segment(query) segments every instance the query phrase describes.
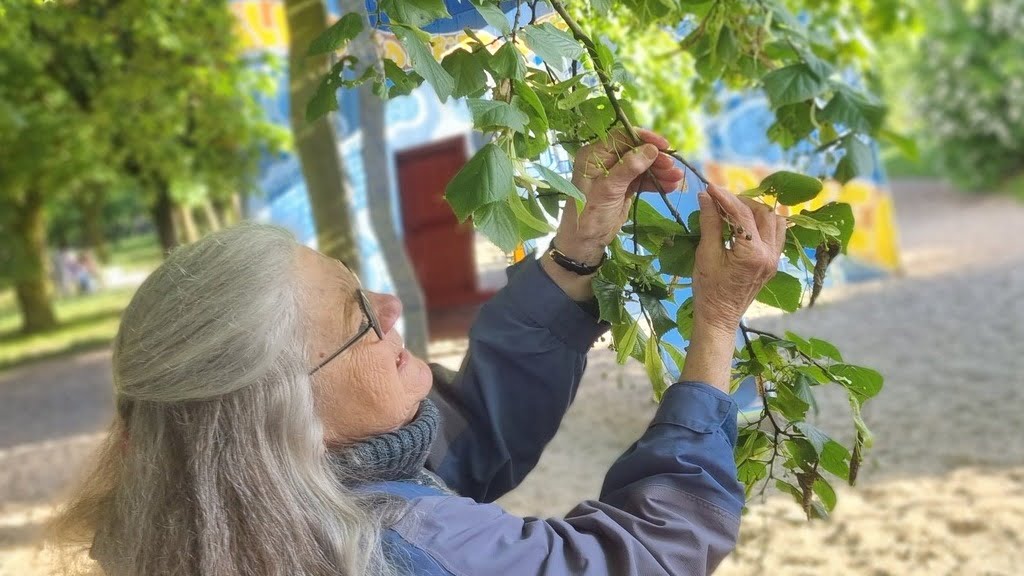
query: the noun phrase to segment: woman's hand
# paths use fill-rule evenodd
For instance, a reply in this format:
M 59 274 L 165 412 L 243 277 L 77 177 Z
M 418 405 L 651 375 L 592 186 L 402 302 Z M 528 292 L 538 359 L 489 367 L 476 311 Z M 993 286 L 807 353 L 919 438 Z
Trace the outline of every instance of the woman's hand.
M 666 139 L 650 131 L 641 129 L 636 131 L 645 144 L 635 146 L 628 135 L 621 131 L 613 131 L 606 142 L 599 142 L 582 147 L 575 155 L 573 182 L 584 194 L 587 201 L 583 211 L 578 218 L 575 202 L 567 202 L 553 244 L 570 258 L 585 264 L 597 264 L 605 250 L 628 218 L 633 195 L 643 187 L 656 188 L 646 173 L 649 168 L 666 192 L 676 189 L 684 177 L 684 172 L 675 165 L 674 159 L 658 150 L 668 148 L 669 144 Z M 587 300 L 593 296 L 590 277 L 577 275 L 560 267 L 548 258 L 543 258 L 542 265 L 552 279 L 574 300 Z
M 775 214 L 770 207 L 746 198 L 739 197 L 712 185 L 706 193 L 699 193 L 701 237 L 697 250 L 693 277 L 694 327 L 686 363 L 682 373 L 682 380 L 706 382 L 729 393 L 731 365 L 737 331 L 742 316 L 763 286 L 776 274 L 779 259 L 785 242 L 787 223 L 784 217 Z M 723 242 L 723 216 L 731 223 L 733 235 L 728 249 Z
M 570 257 L 588 263 L 595 263 L 628 218 L 633 195 L 643 187 L 654 189 L 654 184 L 646 173 L 648 168 L 666 191 L 674 190 L 684 178 L 684 174 L 671 157 L 658 151 L 669 147 L 668 140 L 648 130 L 641 129 L 636 131 L 645 144 L 636 146 L 622 130 L 613 131 L 606 142 L 598 142 L 582 147 L 575 156 L 573 182 L 586 196 L 587 202 L 578 220 L 575 202 L 567 202 L 555 240 L 556 246 Z

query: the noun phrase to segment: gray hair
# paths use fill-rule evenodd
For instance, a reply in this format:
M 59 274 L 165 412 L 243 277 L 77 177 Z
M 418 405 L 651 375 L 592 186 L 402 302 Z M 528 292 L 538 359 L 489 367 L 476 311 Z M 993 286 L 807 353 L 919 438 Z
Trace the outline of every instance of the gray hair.
M 123 315 L 112 355 L 117 414 L 93 470 L 55 522 L 56 540 L 69 548 L 91 547 L 91 555 L 108 575 L 383 575 L 395 573 L 382 551 L 381 530 L 400 513 L 399 503 L 346 488 L 329 465 L 321 423 L 314 410 L 313 385 L 307 373 L 306 328 L 301 312 L 305 290 L 295 270 L 299 246 L 288 231 L 267 225 L 244 224 L 209 235 L 193 245 L 179 248 L 141 285 Z

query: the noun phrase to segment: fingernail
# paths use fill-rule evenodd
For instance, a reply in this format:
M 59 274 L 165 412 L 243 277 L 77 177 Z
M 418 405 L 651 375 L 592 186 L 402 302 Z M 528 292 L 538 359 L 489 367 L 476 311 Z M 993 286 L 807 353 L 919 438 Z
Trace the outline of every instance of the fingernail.
M 642 152 L 644 156 L 648 159 L 654 159 L 658 156 L 659 152 L 658 148 L 652 144 L 645 144 L 642 148 Z
M 706 192 L 702 191 L 698 193 L 698 202 L 702 204 L 707 203 L 710 197 Z

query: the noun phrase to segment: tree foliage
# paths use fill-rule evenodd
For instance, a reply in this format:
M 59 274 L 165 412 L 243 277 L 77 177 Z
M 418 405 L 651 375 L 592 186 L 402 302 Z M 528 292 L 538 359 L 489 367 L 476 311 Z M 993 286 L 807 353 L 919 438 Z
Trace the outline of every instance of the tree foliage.
M 40 195 L 50 207 L 111 190 L 131 189 L 153 207 L 168 207 L 250 190 L 259 152 L 283 146 L 286 134 L 265 121 L 256 97 L 270 87 L 265 77 L 244 61 L 236 43 L 235 21 L 225 1 L 175 0 L 97 0 L 86 2 L 38 2 L 34 0 L 9 0 L 0 19 L 0 202 L 5 207 L 24 206 L 27 196 Z M 30 276 L 39 282 L 46 245 L 8 253 L 1 269 L 17 283 Z M 3 233 L 9 235 L 17 231 L 8 225 Z
M 890 26 L 899 18 L 897 2 L 744 0 L 592 0 L 588 3 L 530 2 L 506 16 L 496 2 L 475 0 L 474 7 L 502 36 L 502 43 L 485 43 L 472 34 L 470 44 L 437 61 L 429 50 L 430 36 L 421 27 L 447 15 L 442 2 L 395 0 L 383 3 L 374 24 L 386 20 L 411 57 L 411 72 L 386 61 L 383 74 L 344 77 L 339 73 L 353 62 L 344 47 L 359 30 L 343 17 L 316 45 L 345 54 L 322 85 L 327 91 L 371 81 L 382 98 L 405 93 L 425 80 L 442 100 L 465 96 L 475 128 L 492 136 L 447 186 L 446 198 L 461 221 L 471 217 L 475 226 L 505 251 L 552 230 L 546 215 L 557 216 L 560 201 L 582 202 L 582 195 L 573 184 L 541 164 L 541 154 L 555 144 L 571 150 L 620 130 L 637 140 L 633 127 L 639 119 L 668 133 L 683 151 L 693 146 L 694 125 L 688 115 L 699 107 L 714 110 L 716 86 L 763 89 L 776 116 L 767 136 L 785 148 L 808 142 L 833 159 L 833 177 L 845 181 L 873 170 L 867 139 L 880 133 L 886 109 L 849 77 L 865 66 L 869 55 L 862 31 Z M 735 383 L 754 377 L 765 405 L 760 421 L 742 429 L 736 455 L 740 477 L 750 490 L 775 480 L 778 488 L 793 495 L 809 516 L 826 516 L 836 501 L 825 472 L 853 484 L 871 436 L 860 415 L 862 404 L 880 391 L 883 381 L 876 371 L 846 363 L 832 344 L 791 334 L 781 336 L 743 327 L 746 344 L 737 354 Z M 680 278 L 691 276 L 700 225 L 692 213 L 687 219 L 677 212 L 662 189 L 656 195 L 636 195 L 630 218 L 593 283 L 603 320 L 609 321 L 619 363 L 633 357 L 646 366 L 656 398 L 666 389 L 666 367 L 681 369 L 686 354 L 661 338 L 674 329 L 687 341 L 692 329 L 692 300 L 680 301 L 673 319 L 663 302 L 675 300 Z M 855 223 L 849 205 L 832 203 L 817 210 L 792 215 L 785 255 L 813 279 L 815 296 L 831 258 L 845 250 Z M 814 404 L 814 387 L 834 384 L 848 391 L 856 440 L 847 448 L 807 421 Z M 823 188 L 818 178 L 779 171 L 743 194 L 774 204 L 796 205 L 816 197 Z M 804 302 L 805 284 L 782 270 L 757 297 L 766 304 L 792 312 Z M 707 181 L 680 153 L 672 153 L 703 184 Z M 526 65 L 524 52 L 541 58 L 540 66 Z M 663 202 L 672 217 L 663 216 L 650 202 Z M 309 110 L 315 117 L 320 107 L 314 98 Z M 681 129 L 667 129 L 679 116 Z M 555 17 L 537 19 L 546 10 Z

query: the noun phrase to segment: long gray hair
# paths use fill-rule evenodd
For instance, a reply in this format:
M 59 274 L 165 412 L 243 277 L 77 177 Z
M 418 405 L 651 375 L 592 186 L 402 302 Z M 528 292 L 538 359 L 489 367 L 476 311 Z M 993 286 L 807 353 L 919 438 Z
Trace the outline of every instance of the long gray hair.
M 397 504 L 346 488 L 328 463 L 321 422 L 314 412 L 313 386 L 308 371 L 302 308 L 305 291 L 296 269 L 298 245 L 288 231 L 267 225 L 246 224 L 209 235 L 197 243 L 178 249 L 142 284 L 124 313 L 114 346 L 113 369 L 118 412 L 92 471 L 54 523 L 56 540 L 65 547 L 87 547 L 103 572 L 110 575 L 288 575 L 389 575 L 395 572 L 382 553 L 381 530 L 398 513 Z

